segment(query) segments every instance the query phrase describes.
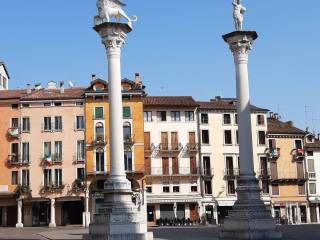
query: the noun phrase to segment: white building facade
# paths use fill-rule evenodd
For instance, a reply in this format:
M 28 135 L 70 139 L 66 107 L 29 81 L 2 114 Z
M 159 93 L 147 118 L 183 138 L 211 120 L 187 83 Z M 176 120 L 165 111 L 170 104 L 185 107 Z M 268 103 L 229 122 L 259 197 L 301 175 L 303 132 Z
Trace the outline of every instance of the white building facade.
M 236 99 L 225 99 L 217 97 L 209 102 L 198 102 L 199 106 L 198 116 L 199 120 L 199 139 L 201 139 L 201 153 L 200 159 L 204 174 L 201 183 L 203 191 L 203 195 L 202 208 L 204 209 L 207 221 L 214 223 L 223 223 L 224 218 L 228 215 L 228 210 L 231 210 L 237 198 L 236 194 L 237 178 L 239 175 L 239 155 L 238 132 L 236 104 Z M 259 108 L 252 106 L 252 125 L 253 147 L 255 171 L 260 181 L 262 192 L 262 197 L 266 204 L 270 205 L 269 188 L 269 165 L 266 155 L 266 147 L 267 141 L 266 137 L 267 127 L 267 114 L 268 110 Z
M 202 200 L 200 182 L 201 171 L 199 159 L 199 144 L 197 130 L 197 103 L 190 97 L 147 97 L 144 102 L 144 119 L 145 149 L 146 178 L 148 209 L 148 223 L 156 222 L 159 224 L 172 220 L 198 222 L 202 214 L 201 203 Z
M 9 79 L 10 77 L 5 64 L 4 62 L 0 62 L 0 90 L 8 90 L 9 88 Z

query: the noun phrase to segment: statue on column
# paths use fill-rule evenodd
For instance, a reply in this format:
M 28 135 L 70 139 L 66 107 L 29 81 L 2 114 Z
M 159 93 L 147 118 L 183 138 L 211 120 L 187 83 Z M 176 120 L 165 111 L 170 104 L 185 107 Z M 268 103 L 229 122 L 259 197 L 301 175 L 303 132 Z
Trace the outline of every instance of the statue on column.
M 233 8 L 234 6 L 233 16 L 235 23 L 235 27 L 236 31 L 242 31 L 243 29 L 243 16 L 246 10 L 246 8 L 241 4 L 241 0 L 233 0 Z
M 122 8 L 127 5 L 118 0 L 98 0 L 97 2 L 98 14 L 99 12 L 98 18 L 103 21 L 110 22 L 113 17 L 115 18 L 117 22 L 120 22 L 121 18 L 123 18 L 127 20 L 130 27 L 132 27 L 132 22 L 138 21 L 136 16 L 132 19 L 126 14 Z

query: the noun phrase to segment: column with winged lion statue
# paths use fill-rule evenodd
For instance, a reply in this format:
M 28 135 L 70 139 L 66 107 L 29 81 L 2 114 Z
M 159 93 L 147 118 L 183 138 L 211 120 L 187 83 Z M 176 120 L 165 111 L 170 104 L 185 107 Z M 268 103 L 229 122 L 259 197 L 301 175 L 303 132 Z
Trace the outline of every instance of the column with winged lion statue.
M 126 5 L 118 0 L 97 0 L 98 14 L 94 19 L 94 29 L 99 35 L 106 50 L 108 62 L 108 90 L 109 112 L 109 126 L 110 132 L 109 136 L 110 154 L 110 165 L 109 174 L 105 181 L 103 193 L 104 197 L 104 203 L 99 206 L 93 217 L 93 221 L 89 228 L 89 235 L 84 237 L 84 239 L 95 240 L 153 240 L 153 234 L 147 232 L 147 206 L 146 195 L 143 184 L 141 184 L 139 193 L 134 194 L 131 188 L 131 184 L 126 175 L 124 161 L 123 113 L 121 78 L 121 52 L 128 34 L 133 30 L 132 22 L 136 21 L 138 18 L 130 19 L 128 15 L 121 9 Z M 126 23 L 120 22 L 121 19 L 126 19 Z M 135 201 L 135 199 L 142 199 L 142 201 Z

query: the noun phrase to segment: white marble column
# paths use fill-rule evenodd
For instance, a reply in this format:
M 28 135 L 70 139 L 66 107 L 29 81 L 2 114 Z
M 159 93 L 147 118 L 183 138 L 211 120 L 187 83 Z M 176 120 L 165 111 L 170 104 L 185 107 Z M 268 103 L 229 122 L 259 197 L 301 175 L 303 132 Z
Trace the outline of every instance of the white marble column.
M 272 218 L 275 218 L 274 206 L 271 202 L 270 207 L 270 209 Z
M 317 202 L 316 207 L 316 211 L 317 219 L 317 223 L 320 223 L 320 216 L 319 205 Z
M 50 214 L 50 220 L 49 227 L 52 228 L 56 227 L 55 214 L 55 199 L 51 199 L 50 205 L 51 209 Z
M 23 228 L 22 217 L 22 199 L 18 199 L 17 202 L 17 221 L 16 228 Z
M 174 202 L 173 207 L 174 217 L 177 218 L 177 204 L 178 203 Z
M 90 220 L 89 203 L 89 192 L 87 189 L 85 192 L 84 204 L 83 221 L 83 227 L 87 228 L 87 226 L 88 228 L 90 224 Z
M 299 204 L 297 204 L 297 223 L 300 224 L 301 224 L 301 210 Z
M 214 217 L 216 224 L 219 224 L 218 213 L 218 206 L 216 204 L 212 207 L 215 207 L 213 209 L 214 213 Z
M 307 202 L 306 209 L 307 223 L 311 223 L 310 208 L 309 204 Z
M 249 52 L 252 48 L 253 41 L 258 37 L 256 31 L 237 31 L 224 35 L 223 38 L 228 44 L 232 53 L 233 53 L 236 76 L 237 102 L 240 160 L 240 175 L 237 182 L 237 195 L 238 199 L 235 204 L 232 211 L 229 211 L 229 215 L 225 221 L 220 234 L 220 238 L 225 239 L 258 239 L 262 236 L 267 239 L 281 239 L 282 235 L 276 225 L 275 220 L 271 217 L 271 213 L 266 207 L 261 198 L 261 190 L 259 182 L 255 176 L 254 167 L 251 118 L 251 109 L 249 89 L 248 60 Z

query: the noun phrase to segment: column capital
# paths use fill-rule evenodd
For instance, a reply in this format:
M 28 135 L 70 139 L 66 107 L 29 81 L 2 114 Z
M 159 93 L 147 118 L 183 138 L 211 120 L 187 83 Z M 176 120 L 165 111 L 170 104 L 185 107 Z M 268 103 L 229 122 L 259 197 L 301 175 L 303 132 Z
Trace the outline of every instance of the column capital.
M 224 41 L 228 43 L 231 51 L 232 51 L 233 55 L 234 55 L 236 64 L 245 63 L 247 63 L 248 59 L 248 53 L 252 48 L 253 43 L 256 38 L 257 40 L 258 34 L 254 31 L 237 31 L 230 33 L 223 36 Z
M 95 26 L 94 29 L 100 36 L 105 47 L 109 55 L 113 53 L 120 53 L 122 47 L 125 43 L 125 39 L 126 39 L 128 33 L 132 31 L 132 29 L 128 24 L 118 23 L 109 22 L 105 22 L 103 23 Z

